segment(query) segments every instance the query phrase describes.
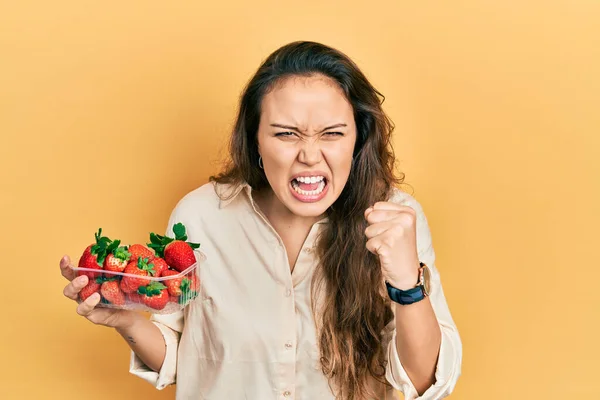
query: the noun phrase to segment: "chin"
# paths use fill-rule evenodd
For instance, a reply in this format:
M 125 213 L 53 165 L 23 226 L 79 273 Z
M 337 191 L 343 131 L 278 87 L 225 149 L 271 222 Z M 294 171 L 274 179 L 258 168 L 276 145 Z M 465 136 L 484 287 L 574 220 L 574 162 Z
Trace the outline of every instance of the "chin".
M 298 216 L 305 217 L 311 217 L 315 218 L 320 216 L 325 213 L 329 206 L 326 206 L 318 204 L 299 204 L 292 206 L 288 206 L 288 209 L 294 214 Z

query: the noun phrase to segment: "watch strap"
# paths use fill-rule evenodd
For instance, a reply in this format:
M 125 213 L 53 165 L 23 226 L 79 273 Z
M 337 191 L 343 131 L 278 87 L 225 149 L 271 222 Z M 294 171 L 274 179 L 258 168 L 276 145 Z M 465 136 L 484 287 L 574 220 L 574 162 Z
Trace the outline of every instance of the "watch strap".
M 392 301 L 402 305 L 407 305 L 415 303 L 422 300 L 426 297 L 423 289 L 422 285 L 412 288 L 408 290 L 401 290 L 394 287 L 387 282 L 385 282 L 387 288 L 388 294 Z

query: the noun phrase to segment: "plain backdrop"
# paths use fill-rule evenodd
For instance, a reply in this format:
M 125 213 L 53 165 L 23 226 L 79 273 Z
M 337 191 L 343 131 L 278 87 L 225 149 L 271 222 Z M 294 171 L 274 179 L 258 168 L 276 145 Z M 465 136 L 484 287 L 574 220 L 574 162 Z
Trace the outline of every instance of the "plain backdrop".
M 600 190 L 600 2 L 589 0 L 539 1 L 315 1 L 128 1 L 114 2 L 60 0 L 4 2 L 0 4 L 0 221 L 2 325 L 0 331 L 0 399 L 174 399 L 174 387 L 159 391 L 128 373 L 129 349 L 113 330 L 94 326 L 75 314 L 75 304 L 61 295 L 66 282 L 59 274 L 58 259 L 68 253 L 76 260 L 101 226 L 106 234 L 129 243 L 146 240 L 149 232 L 164 232 L 171 209 L 184 194 L 207 182 L 208 176 L 218 170 L 235 114 L 239 92 L 263 59 L 278 47 L 293 40 L 315 40 L 337 47 L 352 57 L 386 98 L 384 106 L 396 125 L 394 144 L 400 170 L 406 173 L 406 189 L 420 201 L 428 217 L 446 295 L 464 344 L 463 373 L 452 398 L 469 400 L 599 398 L 600 316 L 598 241 Z

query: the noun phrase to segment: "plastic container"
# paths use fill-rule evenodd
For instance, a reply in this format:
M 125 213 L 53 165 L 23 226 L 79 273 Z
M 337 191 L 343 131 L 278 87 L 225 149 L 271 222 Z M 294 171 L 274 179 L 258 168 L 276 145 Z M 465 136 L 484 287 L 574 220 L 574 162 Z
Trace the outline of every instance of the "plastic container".
M 103 269 L 95 269 L 72 267 L 77 275 L 87 274 L 88 276 L 92 275 L 90 282 L 95 281 L 96 285 L 89 289 L 101 293 L 101 300 L 96 307 L 100 307 L 118 309 L 149 312 L 155 314 L 168 314 L 180 311 L 198 296 L 201 288 L 198 271 L 202 263 L 206 260 L 206 255 L 195 249 L 196 262 L 185 270 L 174 275 L 155 277 L 108 271 Z M 124 299 L 119 294 L 120 299 L 115 304 L 108 301 L 104 296 L 101 289 L 103 282 L 117 281 Z M 145 284 L 134 292 L 124 293 L 122 283 L 123 279 L 131 281 L 131 279 L 142 280 Z M 171 295 L 167 289 L 181 279 L 182 294 L 178 296 Z M 163 291 L 167 292 L 168 302 L 164 297 Z M 146 296 L 146 287 L 150 291 Z M 83 301 L 80 296 L 78 303 Z

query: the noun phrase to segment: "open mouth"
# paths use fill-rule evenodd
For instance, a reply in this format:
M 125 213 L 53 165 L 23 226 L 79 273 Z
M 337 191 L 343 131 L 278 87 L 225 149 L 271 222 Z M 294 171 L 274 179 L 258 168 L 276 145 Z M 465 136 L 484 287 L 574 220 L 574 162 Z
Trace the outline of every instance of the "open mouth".
M 310 177 L 299 177 L 292 179 L 291 184 L 292 189 L 298 194 L 302 196 L 308 196 L 310 197 L 319 195 L 323 192 L 327 185 L 327 179 L 322 176 L 314 176 Z

